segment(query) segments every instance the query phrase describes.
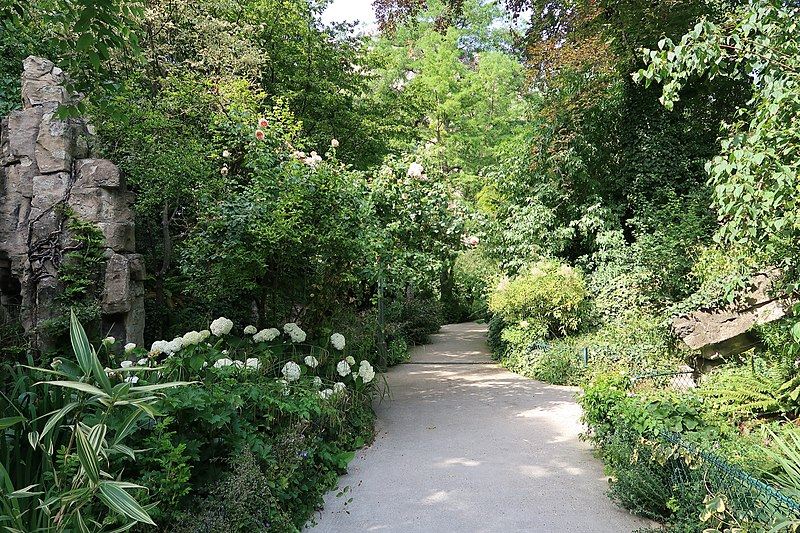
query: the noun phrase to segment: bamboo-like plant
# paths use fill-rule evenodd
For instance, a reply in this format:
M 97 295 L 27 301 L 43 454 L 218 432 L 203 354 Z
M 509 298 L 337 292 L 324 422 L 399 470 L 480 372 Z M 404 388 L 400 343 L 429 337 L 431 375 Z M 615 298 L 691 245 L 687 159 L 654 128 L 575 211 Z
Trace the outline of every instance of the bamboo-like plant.
M 13 370 L 14 385 L 10 395 L 0 393 L 0 400 L 7 404 L 1 412 L 14 415 L 0 418 L 0 526 L 11 532 L 77 531 L 81 532 L 126 531 L 139 522 L 155 525 L 145 508 L 134 499 L 128 490 L 146 488 L 121 480 L 122 472 L 108 473 L 112 457 L 122 454 L 135 460 L 135 451 L 124 444 L 145 417 L 154 417 L 153 405 L 159 398 L 160 391 L 191 383 L 187 382 L 160 383 L 136 387 L 124 379 L 115 384 L 109 374 L 121 376 L 133 371 L 154 371 L 159 369 L 137 367 L 105 369 L 75 315 L 70 313 L 70 339 L 77 363 L 63 358 L 54 361 L 54 369 L 20 366 Z M 48 376 L 56 378 L 34 382 L 35 376 Z

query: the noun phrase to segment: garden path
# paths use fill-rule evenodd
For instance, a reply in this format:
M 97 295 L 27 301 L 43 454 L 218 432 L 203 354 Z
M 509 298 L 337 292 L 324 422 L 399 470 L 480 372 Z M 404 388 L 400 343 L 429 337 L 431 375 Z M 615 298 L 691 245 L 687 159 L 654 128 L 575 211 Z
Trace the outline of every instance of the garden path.
M 335 490 L 326 496 L 324 510 L 315 516 L 316 526 L 308 528 L 315 533 L 388 532 L 408 533 L 483 532 L 595 532 L 622 533 L 654 525 L 615 506 L 604 494 L 608 486 L 601 462 L 593 456 L 588 445 L 578 440 L 580 408 L 574 401 L 575 388 L 549 385 L 504 370 L 491 361 L 485 338 L 486 326 L 470 323 L 444 326 L 429 345 L 414 348 L 410 362 L 393 368 L 386 374 L 392 396 L 377 405 L 377 436 L 373 445 L 358 452 L 338 486 L 349 490 L 340 498 Z

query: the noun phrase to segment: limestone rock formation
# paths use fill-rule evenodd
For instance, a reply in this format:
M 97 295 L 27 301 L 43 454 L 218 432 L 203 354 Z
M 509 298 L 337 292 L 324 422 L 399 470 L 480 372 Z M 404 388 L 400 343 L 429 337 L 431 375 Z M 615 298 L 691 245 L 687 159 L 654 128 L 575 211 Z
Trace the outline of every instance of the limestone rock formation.
M 23 108 L 12 113 L 0 123 L 0 301 L 7 311 L 18 312 L 24 327 L 40 348 L 49 348 L 49 340 L 37 328 L 43 321 L 53 318 L 57 309 L 54 300 L 64 289 L 58 278 L 58 271 L 72 238 L 66 226 L 68 212 L 101 229 L 104 235 L 107 260 L 102 300 L 103 326 L 118 339 L 142 345 L 144 321 L 144 269 L 141 257 L 134 253 L 134 217 L 131 207 L 133 196 L 119 170 L 112 162 L 91 157 L 89 147 L 90 131 L 84 120 L 58 119 L 57 110 L 69 97 L 63 85 L 65 80 L 63 72 L 50 61 L 30 56 L 23 63 L 22 90 Z
M 747 332 L 754 326 L 774 321 L 784 316 L 789 308 L 789 303 L 786 295 L 772 295 L 773 284 L 780 274 L 777 268 L 754 275 L 749 286 L 736 296 L 736 304 L 714 309 L 701 309 L 690 314 L 674 318 L 672 322 L 673 330 L 691 350 L 700 350 L 703 357 L 712 360 L 722 356 L 740 353 L 752 347 L 757 341 Z

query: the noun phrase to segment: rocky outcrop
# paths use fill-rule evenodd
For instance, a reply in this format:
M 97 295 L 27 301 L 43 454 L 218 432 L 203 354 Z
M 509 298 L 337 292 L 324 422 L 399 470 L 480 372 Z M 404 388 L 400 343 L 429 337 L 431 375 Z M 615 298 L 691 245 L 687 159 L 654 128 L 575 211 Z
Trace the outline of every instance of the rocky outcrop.
M 112 162 L 91 157 L 89 128 L 83 120 L 59 119 L 58 108 L 70 98 L 64 87 L 64 74 L 51 61 L 29 56 L 23 63 L 22 90 L 23 108 L 12 113 L 0 123 L 0 302 L 9 310 L 18 311 L 24 328 L 41 348 L 48 348 L 48 340 L 37 327 L 44 321 L 54 318 L 58 308 L 54 300 L 64 289 L 57 275 L 66 252 L 75 244 L 66 226 L 69 213 L 101 229 L 105 239 L 105 282 L 101 304 L 105 329 L 118 339 L 139 344 L 143 342 L 144 312 L 144 269 L 141 257 L 135 254 L 133 198 L 119 170 Z
M 771 322 L 785 316 L 789 308 L 789 302 L 785 295 L 772 295 L 773 284 L 781 274 L 776 268 L 768 271 L 755 274 L 750 283 L 735 299 L 736 304 L 715 309 L 699 310 L 687 315 L 677 317 L 673 319 L 672 326 L 675 333 L 691 350 L 699 350 L 705 359 L 713 360 L 722 356 L 741 353 L 755 345 L 756 339 L 747 332 L 754 326 Z

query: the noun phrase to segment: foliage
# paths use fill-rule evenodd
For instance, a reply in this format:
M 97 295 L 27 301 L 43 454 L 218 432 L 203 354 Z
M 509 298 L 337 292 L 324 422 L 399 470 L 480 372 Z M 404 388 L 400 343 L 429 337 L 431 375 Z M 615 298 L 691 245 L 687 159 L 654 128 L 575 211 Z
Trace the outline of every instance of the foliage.
M 795 165 L 799 143 L 794 126 L 800 95 L 797 89 L 798 28 L 796 7 L 778 2 L 760 1 L 734 11 L 722 25 L 703 19 L 677 43 L 669 39 L 661 39 L 658 50 L 643 50 L 647 68 L 638 72 L 636 78 L 648 83 L 653 80 L 664 83 L 661 102 L 671 109 L 687 79 L 694 76 L 725 77 L 751 80 L 752 97 L 731 122 L 725 125 L 722 152 L 706 165 L 714 190 L 715 206 L 722 224 L 718 236 L 721 242 L 745 245 L 775 254 L 795 241 L 797 221 L 794 201 Z
M 550 384 L 561 385 L 578 385 L 584 373 L 581 355 L 576 347 L 553 343 L 543 347 L 537 343 L 533 343 L 533 349 L 527 349 L 515 346 L 509 342 L 511 346 L 501 360 L 504 367 L 521 374 Z
M 387 320 L 396 323 L 397 332 L 400 338 L 411 345 L 419 345 L 428 343 L 430 335 L 439 331 L 442 323 L 442 307 L 439 301 L 429 298 L 406 298 L 398 301 L 387 313 Z
M 545 337 L 559 336 L 578 330 L 586 314 L 587 300 L 588 296 L 582 276 L 569 266 L 550 261 L 543 261 L 532 266 L 529 271 L 522 273 L 512 280 L 504 279 L 489 297 L 489 307 L 492 312 L 499 314 L 507 321 L 527 321 Z
M 70 337 L 76 360 L 60 358 L 54 360 L 54 370 L 30 367 L 16 373 L 15 389 L 10 396 L 3 394 L 3 414 L 14 414 L 2 419 L 3 439 L 0 443 L 0 482 L 4 495 L 0 503 L 0 523 L 15 531 L 106 530 L 114 524 L 128 528 L 138 522 L 155 525 L 146 510 L 132 497 L 131 490 L 145 488 L 122 478 L 123 469 L 114 469 L 116 457 L 124 456 L 134 461 L 136 452 L 128 445 L 142 418 L 154 416 L 154 406 L 161 391 L 188 384 L 184 382 L 164 382 L 157 385 L 137 386 L 121 377 L 127 372 L 122 368 L 112 371 L 103 367 L 98 354 L 90 344 L 81 325 L 72 313 L 70 325 Z
M 331 334 L 315 341 L 294 323 L 277 330 L 248 328 L 242 336 L 228 319 L 220 318 L 211 323 L 210 332 L 190 332 L 169 342 L 156 341 L 149 352 L 135 347 L 126 357 L 141 358 L 130 369 L 136 379 L 148 379 L 144 370 L 157 367 L 165 380 L 175 375 L 202 382 L 202 386 L 183 389 L 159 401 L 158 412 L 165 417 L 137 446 L 161 452 L 142 463 L 125 464 L 127 471 L 152 484 L 153 490 L 142 497 L 150 504 L 161 506 L 159 513 L 166 529 L 182 531 L 200 522 L 215 530 L 224 519 L 226 531 L 260 530 L 267 523 L 283 525 L 288 532 L 301 527 L 318 506 L 325 491 L 331 488 L 353 455 L 352 450 L 371 440 L 373 415 L 370 401 L 379 393 L 374 369 L 366 359 L 357 363 L 348 353 L 366 346 L 347 338 L 342 346 Z
M 499 271 L 497 264 L 487 256 L 481 248 L 473 248 L 459 253 L 453 265 L 451 274 L 453 287 L 450 300 L 443 298 L 445 321 L 449 323 L 457 323 L 469 320 L 484 319 L 489 318 L 489 311 L 485 300 L 491 285 L 491 281 L 498 277 Z
M 66 0 L 23 2 L 16 0 L 6 0 L 0 4 L 1 19 L 0 46 L 10 54 L 2 54 L 3 63 L 0 69 L 0 115 L 4 115 L 8 109 L 19 106 L 19 86 L 18 82 L 21 60 L 32 54 L 50 56 L 68 73 L 67 94 L 95 92 L 95 103 L 102 103 L 118 89 L 114 69 L 110 65 L 111 56 L 134 58 L 140 53 L 139 38 L 133 30 L 136 19 L 143 14 L 143 5 L 137 0 L 108 0 L 100 2 Z M 86 102 L 71 101 L 60 109 L 62 115 L 69 114 L 75 116 L 86 111 Z
M 54 312 L 55 318 L 42 323 L 39 327 L 51 338 L 58 339 L 64 338 L 69 331 L 70 312 L 74 314 L 92 336 L 99 336 L 101 312 L 100 306 L 103 269 L 106 260 L 104 247 L 105 239 L 101 230 L 97 227 L 79 218 L 65 208 L 66 227 L 69 243 L 58 268 L 58 279 L 63 285 L 63 290 L 55 297 L 59 308 Z

